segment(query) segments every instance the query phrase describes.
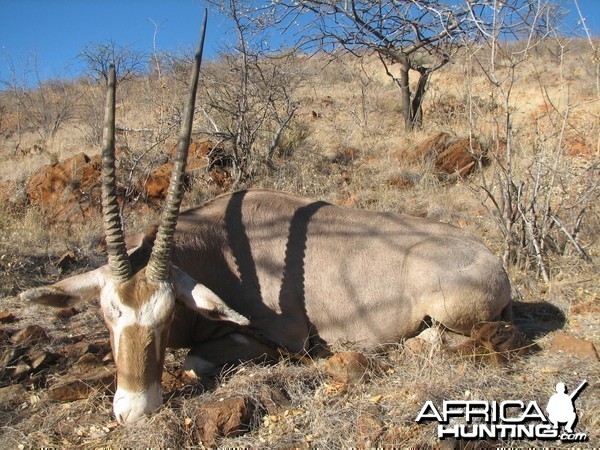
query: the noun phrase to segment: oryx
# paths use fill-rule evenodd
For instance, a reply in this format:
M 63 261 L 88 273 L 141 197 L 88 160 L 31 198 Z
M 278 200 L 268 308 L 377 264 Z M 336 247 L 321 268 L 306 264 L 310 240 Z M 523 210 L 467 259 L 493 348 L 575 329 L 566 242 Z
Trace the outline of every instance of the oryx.
M 436 320 L 449 329 L 466 335 L 477 322 L 510 317 L 511 293 L 509 280 L 500 261 L 475 236 L 450 225 L 403 215 L 345 208 L 280 192 L 265 190 L 245 191 L 221 196 L 199 207 L 179 214 L 187 152 L 189 146 L 204 31 L 196 57 L 169 191 L 158 226 L 146 234 L 140 245 L 128 254 L 117 201 L 115 177 L 115 68 L 110 68 L 103 147 L 103 211 L 109 264 L 89 272 L 67 278 L 50 286 L 31 289 L 20 295 L 25 300 L 61 308 L 98 297 L 110 335 L 117 372 L 117 388 L 114 398 L 114 412 L 119 423 L 131 423 L 161 405 L 161 375 L 166 346 L 191 348 L 184 367 L 205 373 L 224 363 L 276 353 L 277 346 L 292 352 L 309 351 L 316 342 L 352 341 L 365 346 L 385 344 L 417 333 L 426 319 Z

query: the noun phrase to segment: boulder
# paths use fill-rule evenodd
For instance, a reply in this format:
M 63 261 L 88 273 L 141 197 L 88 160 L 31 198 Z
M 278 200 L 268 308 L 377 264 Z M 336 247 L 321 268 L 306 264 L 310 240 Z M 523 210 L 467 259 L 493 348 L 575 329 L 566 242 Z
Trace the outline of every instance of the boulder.
M 90 353 L 98 353 L 99 349 L 97 345 L 82 341 L 67 345 L 62 348 L 62 352 L 69 358 L 74 358 L 79 359 L 84 355 Z
M 481 159 L 483 163 L 487 162 L 484 152 L 480 143 L 476 138 L 457 138 L 446 132 L 439 132 L 417 144 L 412 154 L 413 158 L 418 159 L 425 159 L 433 161 L 434 169 L 438 177 L 442 180 L 451 180 L 468 175 L 476 170 L 478 166 L 478 161 Z
M 439 177 L 450 176 L 459 177 L 463 177 L 471 173 L 477 168 L 478 160 L 482 154 L 481 147 L 478 141 L 475 139 L 471 141 L 467 138 L 452 141 L 443 151 L 442 151 L 435 156 L 434 166 Z
M 514 357 L 520 356 L 526 353 L 531 347 L 527 339 L 514 324 L 501 321 L 484 322 L 474 326 L 469 339 L 453 349 L 464 356 L 489 362 L 496 364 L 502 364 Z
M 439 132 L 427 138 L 416 144 L 412 152 L 412 156 L 416 159 L 421 158 L 430 158 L 444 151 L 456 138 L 447 132 Z
M 30 203 L 42 209 L 50 221 L 74 223 L 80 222 L 94 213 L 100 211 L 101 205 L 101 186 L 100 182 L 101 156 L 97 155 L 91 158 L 84 154 L 80 153 L 62 162 L 44 166 L 30 177 L 27 184 L 27 197 Z
M 171 161 L 160 166 L 153 171 L 145 182 L 143 189 L 150 201 L 156 203 L 166 198 L 173 166 Z M 215 148 L 215 144 L 211 141 L 206 139 L 195 141 L 190 144 L 186 169 L 188 173 L 192 171 L 206 169 L 208 165 L 212 163 L 210 156 Z M 175 146 L 171 151 L 172 156 L 177 151 Z
M 59 355 L 55 354 L 55 353 L 32 349 L 28 354 L 29 362 L 33 370 L 42 369 L 51 365 L 59 359 Z
M 26 394 L 25 388 L 20 384 L 15 384 L 0 388 L 0 407 L 5 408 L 16 404 L 21 402 L 24 398 Z
M 79 312 L 76 308 L 72 307 L 68 307 L 70 308 L 59 309 L 61 310 L 56 311 L 55 315 L 59 318 L 64 319 L 68 319 L 78 314 Z

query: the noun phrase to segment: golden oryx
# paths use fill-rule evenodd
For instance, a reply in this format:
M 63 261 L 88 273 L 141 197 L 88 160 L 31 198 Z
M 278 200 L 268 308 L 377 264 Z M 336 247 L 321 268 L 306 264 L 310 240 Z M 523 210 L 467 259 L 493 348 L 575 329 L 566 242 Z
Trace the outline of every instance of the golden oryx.
M 408 216 L 344 208 L 280 192 L 264 190 L 238 192 L 222 196 L 179 215 L 183 179 L 191 130 L 202 44 L 196 58 L 171 184 L 160 223 L 131 254 L 127 254 L 116 195 L 114 143 L 114 70 L 110 74 L 103 151 L 103 210 L 109 260 L 107 265 L 90 272 L 65 279 L 50 286 L 31 289 L 20 295 L 25 300 L 61 308 L 99 296 L 117 368 L 117 386 L 113 406 L 118 422 L 132 423 L 161 405 L 161 375 L 166 346 L 191 348 L 183 366 L 204 374 L 225 363 L 274 353 L 277 346 L 292 352 L 308 351 L 317 342 L 353 341 L 365 346 L 385 344 L 417 333 L 428 317 L 459 333 L 469 333 L 474 324 L 501 316 L 510 319 L 510 283 L 500 261 L 475 237 L 453 226 Z

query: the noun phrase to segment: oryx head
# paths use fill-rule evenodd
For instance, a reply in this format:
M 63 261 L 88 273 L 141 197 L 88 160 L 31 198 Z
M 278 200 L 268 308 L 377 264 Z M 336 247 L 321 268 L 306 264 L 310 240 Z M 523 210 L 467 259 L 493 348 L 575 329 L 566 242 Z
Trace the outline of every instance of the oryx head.
M 183 193 L 183 181 L 192 126 L 193 116 L 206 24 L 205 15 L 199 47 L 195 57 L 171 181 L 152 251 L 147 264 L 133 268 L 126 249 L 123 229 L 117 200 L 115 174 L 115 96 L 116 86 L 114 65 L 109 70 L 102 156 L 103 220 L 107 244 L 108 264 L 90 272 L 68 278 L 49 286 L 31 289 L 21 294 L 22 299 L 41 304 L 64 308 L 82 301 L 99 298 L 105 321 L 110 333 L 110 339 L 117 370 L 117 387 L 113 404 L 115 416 L 120 423 L 132 423 L 162 405 L 161 378 L 165 351 L 176 302 L 179 302 L 211 319 L 231 321 L 243 325 L 248 323 L 247 319 L 226 306 L 217 295 L 171 264 L 171 249 Z

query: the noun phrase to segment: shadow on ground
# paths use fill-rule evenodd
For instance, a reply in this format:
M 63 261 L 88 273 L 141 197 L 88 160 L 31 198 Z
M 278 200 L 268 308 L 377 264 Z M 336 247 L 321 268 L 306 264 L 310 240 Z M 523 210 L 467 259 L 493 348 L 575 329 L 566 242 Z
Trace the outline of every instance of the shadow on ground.
M 548 302 L 544 301 L 536 303 L 513 302 L 513 322 L 524 335 L 531 340 L 538 339 L 556 330 L 563 328 L 566 322 L 566 318 L 562 310 Z

